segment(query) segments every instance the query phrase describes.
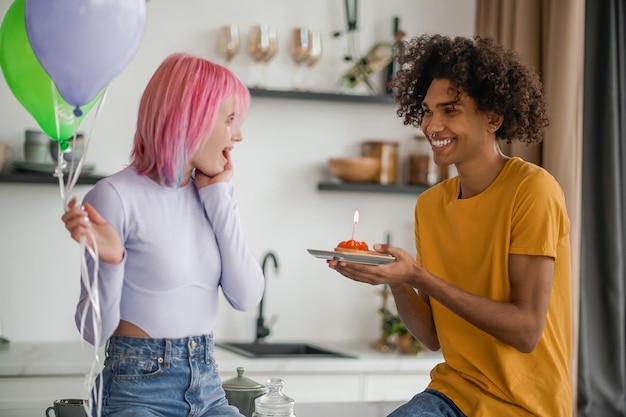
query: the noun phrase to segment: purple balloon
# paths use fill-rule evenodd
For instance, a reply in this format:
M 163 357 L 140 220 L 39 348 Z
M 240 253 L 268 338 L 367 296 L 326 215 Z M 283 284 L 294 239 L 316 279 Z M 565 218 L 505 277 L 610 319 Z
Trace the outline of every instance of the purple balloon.
M 146 22 L 146 0 L 25 0 L 25 21 L 27 34 L 33 51 L 41 64 L 55 84 L 60 94 L 68 103 L 78 107 L 90 102 L 129 64 L 136 53 L 142 41 Z

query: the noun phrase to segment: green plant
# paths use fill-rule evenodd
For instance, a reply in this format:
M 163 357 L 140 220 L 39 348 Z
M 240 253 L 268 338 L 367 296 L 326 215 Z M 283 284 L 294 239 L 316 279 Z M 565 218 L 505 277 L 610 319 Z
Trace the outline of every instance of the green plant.
M 391 330 L 391 334 L 407 334 L 410 332 L 409 331 L 401 320 L 401 319 L 398 318 L 398 320 L 393 326 Z
M 397 338 L 404 337 L 409 337 L 410 341 L 405 353 L 417 353 L 423 351 L 424 349 L 423 345 L 411 334 L 399 316 L 399 315 L 392 313 L 388 308 L 380 308 L 379 311 L 382 321 L 382 334 L 385 339 L 387 339 L 395 335 Z
M 391 336 L 396 333 L 395 332 L 399 324 L 403 325 L 398 315 L 392 313 L 389 309 L 385 308 L 381 308 L 378 310 L 381 315 L 381 325 L 382 335 L 385 339 Z

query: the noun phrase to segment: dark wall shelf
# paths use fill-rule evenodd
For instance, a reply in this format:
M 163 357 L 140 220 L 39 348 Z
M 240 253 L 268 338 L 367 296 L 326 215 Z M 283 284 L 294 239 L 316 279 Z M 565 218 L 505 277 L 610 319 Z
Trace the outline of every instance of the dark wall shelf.
M 0 183 L 15 183 L 46 184 L 54 184 L 58 185 L 59 181 L 57 177 L 53 176 L 53 173 L 26 172 L 18 171 L 12 171 L 5 173 L 0 173 Z M 80 175 L 77 182 L 77 185 L 92 185 L 104 177 L 102 176 L 91 174 L 89 175 Z M 63 179 L 67 182 L 67 176 Z
M 301 100 L 335 102 L 391 105 L 395 103 L 393 97 L 384 95 L 362 95 L 325 92 L 278 90 L 273 90 L 253 87 L 249 89 L 252 97 L 257 97 L 277 99 Z M 369 192 L 405 194 L 419 194 L 424 188 L 412 186 L 365 184 L 352 184 L 320 183 L 318 189 L 323 190 Z M 44 173 L 15 170 L 10 172 L 0 173 L 0 183 L 58 184 L 58 179 L 51 173 Z M 93 185 L 103 177 L 96 174 L 86 175 L 80 175 L 76 184 L 85 185 Z
M 391 96 L 378 95 L 378 96 L 348 94 L 325 92 L 300 91 L 282 90 L 271 90 L 251 87 L 249 90 L 252 97 L 259 97 L 283 99 L 308 100 L 318 101 L 341 102 L 379 104 L 394 104 L 395 102 Z
M 390 185 L 386 185 L 371 183 L 354 183 L 332 182 L 322 182 L 318 184 L 318 190 L 325 191 L 336 191 L 359 192 L 376 193 L 399 194 L 403 194 L 417 196 L 428 188 L 427 186 L 409 185 L 398 185 L 394 184 Z

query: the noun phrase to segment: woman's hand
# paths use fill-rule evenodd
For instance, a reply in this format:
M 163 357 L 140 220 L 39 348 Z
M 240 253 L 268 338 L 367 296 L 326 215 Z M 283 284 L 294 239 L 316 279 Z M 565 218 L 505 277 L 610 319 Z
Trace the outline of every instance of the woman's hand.
M 227 162 L 222 172 L 212 177 L 206 174 L 196 167 L 194 171 L 194 183 L 198 189 L 202 188 L 208 185 L 220 182 L 229 182 L 233 175 L 233 168 L 232 163 L 230 157 L 230 152 L 226 153 Z
M 88 231 L 90 230 L 95 238 L 98 250 L 100 260 L 108 263 L 119 264 L 122 260 L 124 256 L 124 248 L 117 232 L 89 203 L 85 203 L 83 207 L 77 206 L 77 200 L 74 196 L 68 203 L 67 209 L 62 218 L 66 228 L 70 233 L 71 237 L 79 243 L 84 236 L 89 247 L 94 249 L 94 244 L 91 235 Z

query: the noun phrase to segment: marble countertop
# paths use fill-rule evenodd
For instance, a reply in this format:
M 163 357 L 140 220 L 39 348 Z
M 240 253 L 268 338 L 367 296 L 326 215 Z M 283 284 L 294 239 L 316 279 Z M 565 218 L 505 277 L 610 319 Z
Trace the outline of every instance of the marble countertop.
M 356 342 L 319 343 L 306 341 L 308 343 L 357 357 L 353 358 L 248 358 L 218 347 L 215 348 L 215 357 L 221 372 L 227 374 L 230 369 L 235 376 L 237 367 L 244 367 L 248 373 L 273 373 L 280 372 L 285 374 L 294 373 L 304 374 L 363 373 L 427 373 L 438 363 L 442 361 L 440 352 L 423 352 L 416 355 L 403 355 L 393 351 L 383 353 L 370 348 L 368 341 Z M 93 346 L 77 341 L 75 342 L 14 342 L 0 349 L 0 377 L 51 376 L 61 376 L 84 375 L 88 372 L 95 357 L 96 351 Z M 103 350 L 98 349 L 99 360 L 104 361 Z
M 379 417 L 386 416 L 403 403 L 401 402 L 357 402 L 335 403 L 296 403 L 294 410 L 295 414 L 299 417 L 340 416 L 345 417 Z M 42 415 L 42 410 L 34 408 L 32 409 L 8 410 L 2 410 L 2 417 L 33 417 Z

